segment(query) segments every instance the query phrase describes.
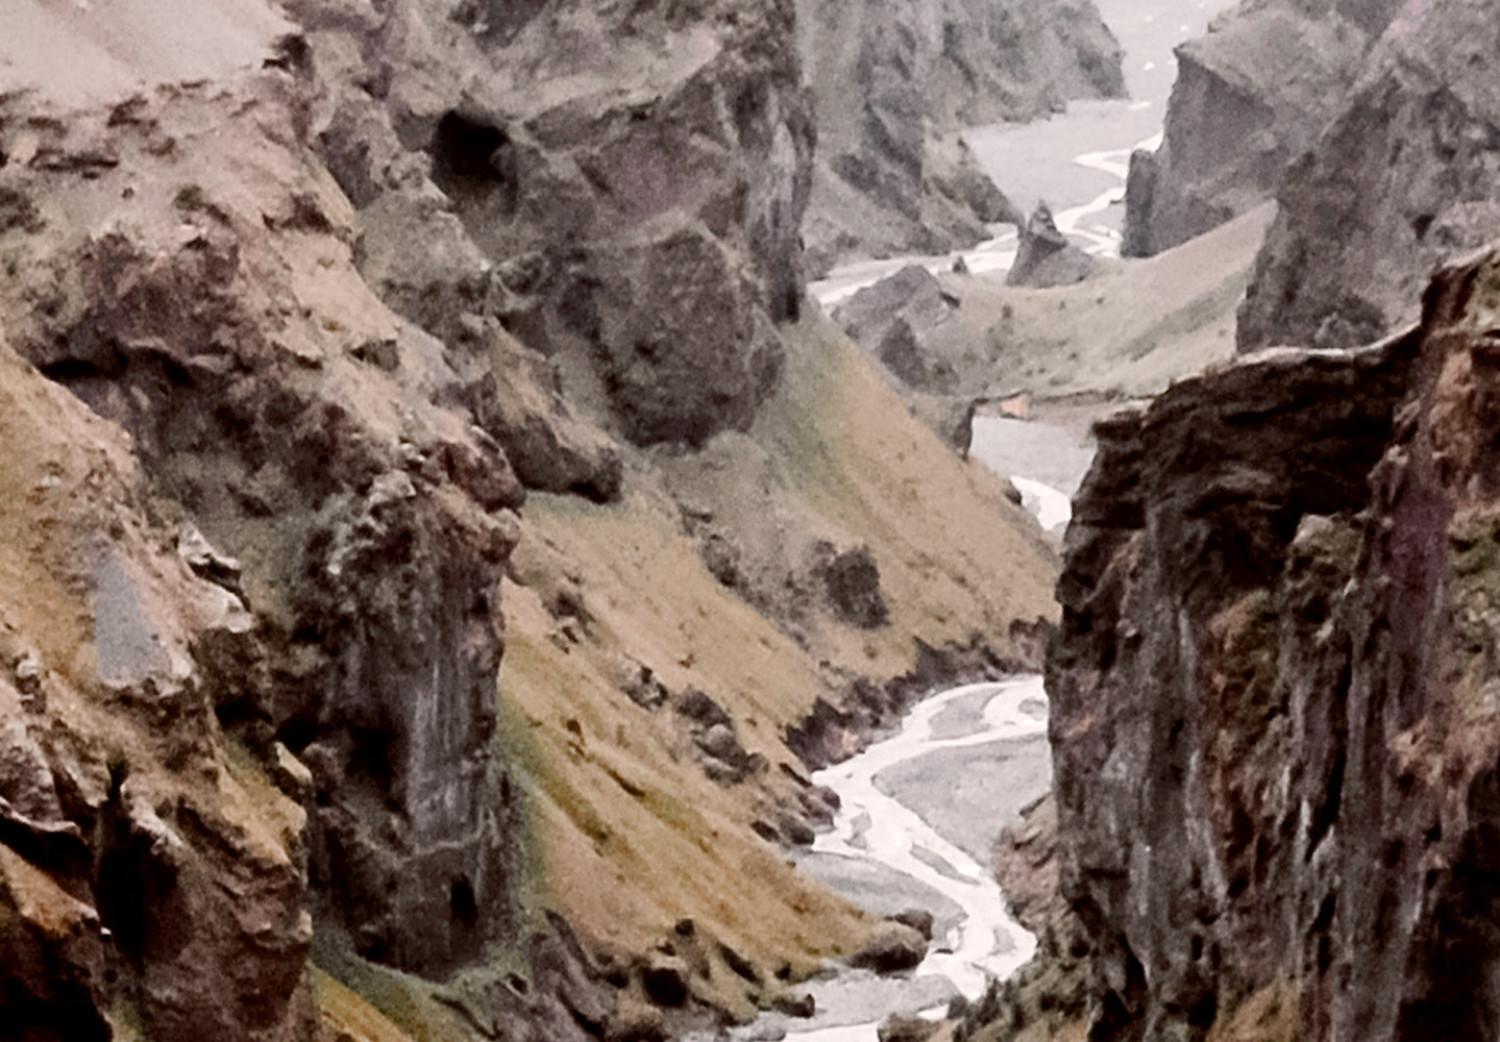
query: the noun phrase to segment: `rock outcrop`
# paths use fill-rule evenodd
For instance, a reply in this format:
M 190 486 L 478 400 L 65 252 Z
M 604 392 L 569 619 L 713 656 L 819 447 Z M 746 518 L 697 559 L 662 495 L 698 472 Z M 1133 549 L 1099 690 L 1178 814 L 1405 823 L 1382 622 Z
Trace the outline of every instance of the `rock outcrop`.
M 1007 274 L 1006 285 L 1015 287 L 1054 288 L 1084 281 L 1101 271 L 1098 260 L 1071 242 L 1057 227 L 1050 208 L 1042 201 L 1021 229 L 1019 248 L 1014 263 Z
M 1420 290 L 1434 268 L 1487 242 L 1500 228 L 1500 94 L 1487 67 L 1500 38 L 1493 8 L 1475 0 L 1441 0 L 1404 9 L 1369 58 L 1363 76 L 1316 147 L 1290 171 L 1278 192 L 1279 212 L 1266 241 L 1240 314 L 1237 339 L 1241 351 L 1286 343 L 1345 348 L 1365 342 L 1414 317 Z
M 909 265 L 893 275 L 855 293 L 835 311 L 833 317 L 857 343 L 871 352 L 902 384 L 914 390 L 940 394 L 954 391 L 958 375 L 947 361 L 927 349 L 926 340 L 931 332 L 950 318 L 958 306 L 955 298 L 945 292 L 937 277 L 919 265 Z
M 979 168 L 957 135 L 962 128 L 1004 120 L 1029 120 L 1057 111 L 1072 98 L 1120 96 L 1124 91 L 1119 48 L 1091 0 L 1055 0 L 985 4 L 967 0 L 905 0 L 891 5 L 852 0 L 821 4 L 805 0 L 798 5 L 799 36 L 817 113 L 818 141 L 812 198 L 806 231 L 810 267 L 820 272 L 849 257 L 942 252 L 984 240 L 987 223 L 1023 220 Z
M 858 950 L 870 924 L 754 831 L 802 842 L 831 805 L 799 768 L 789 738 L 820 703 L 909 673 L 914 649 L 965 647 L 993 669 L 1034 662 L 1055 561 L 991 476 L 960 464 L 911 419 L 854 346 L 801 308 L 800 228 L 810 182 L 812 130 L 787 1 L 626 7 L 575 2 L 141 0 L 86 9 L 16 0 L 0 23 L 0 606 L 0 1036 L 307 1042 L 320 1038 L 660 1038 L 722 1016 L 744 1018 L 824 960 Z M 664 708 L 691 690 L 713 690 L 725 718 L 695 727 Z M 941 504 L 941 522 L 909 512 L 912 489 Z M 1012 576 L 1002 590 L 968 583 L 975 567 Z M 743 872 L 742 904 L 725 901 L 717 879 Z
M 466 313 L 502 326 L 534 350 L 556 359 L 570 401 L 603 394 L 617 429 L 635 442 L 699 441 L 718 430 L 747 425 L 779 374 L 781 352 L 771 324 L 796 317 L 802 294 L 801 222 L 809 189 L 813 129 L 795 44 L 791 0 L 709 4 L 661 13 L 563 1 L 525 5 L 405 2 L 355 18 L 323 0 L 297 0 L 292 11 L 305 22 L 308 61 L 319 92 L 312 131 L 331 171 L 359 210 L 363 268 L 404 315 L 437 335 Z M 431 245 L 417 263 L 403 248 L 415 235 Z
M 159 1038 L 307 1039 L 315 1024 L 302 966 L 313 934 L 308 910 L 304 794 L 277 792 L 253 759 L 227 749 L 215 711 L 236 701 L 251 680 L 241 669 L 262 664 L 253 623 L 235 581 L 191 529 L 175 529 L 155 512 L 125 432 L 37 373 L 0 341 L 0 523 L 7 533 L 0 554 L 0 841 L 0 1004 L 7 1034 L 36 1039 L 107 1040 L 116 1016 L 130 1009 Z
M 1091 938 L 1091 1037 L 1153 1040 L 1256 1037 L 1383 1042 L 1489 1037 L 1499 1014 L 1491 985 L 1500 952 L 1493 930 L 1495 798 L 1500 719 L 1494 696 L 1496 545 L 1495 450 L 1500 394 L 1493 330 L 1500 311 L 1500 254 L 1445 270 L 1428 289 L 1420 327 L 1371 347 L 1349 353 L 1279 349 L 1172 388 L 1152 405 L 1101 424 L 1099 458 L 1076 502 L 1060 593 L 1065 616 L 1048 662 L 1063 893 Z
M 500 644 L 493 599 L 523 493 L 500 449 L 466 411 L 446 406 L 469 394 L 440 343 L 386 310 L 357 275 L 348 204 L 279 130 L 295 123 L 295 84 L 277 70 L 220 91 L 171 90 L 59 120 L 14 98 L 5 111 L 5 151 L 29 135 L 33 158 L 3 171 L 8 189 L 33 203 L 39 226 L 0 238 L 0 256 L 13 275 L 0 293 L 16 351 L 127 432 L 163 510 L 190 520 L 233 564 L 204 551 L 202 568 L 244 592 L 261 654 L 221 665 L 235 680 L 214 705 L 221 719 L 264 756 L 278 740 L 307 763 L 316 797 L 310 868 L 368 953 L 403 965 L 433 969 L 473 953 L 505 920 L 507 874 L 498 773 L 491 755 Z M 239 163 L 212 161 L 216 134 L 234 139 Z M 375 343 L 389 345 L 391 371 L 359 356 Z M 106 154 L 109 165 L 81 172 L 89 157 Z M 111 215 L 99 224 L 77 219 L 85 212 Z M 402 379 L 420 367 L 426 387 Z
M 966 363 L 969 359 L 954 351 L 936 348 L 934 342 L 961 305 L 958 297 L 946 289 L 932 273 L 919 265 L 910 265 L 891 276 L 861 290 L 835 310 L 833 317 L 855 341 L 871 353 L 891 376 L 915 416 L 966 459 L 970 448 L 978 399 Z
M 1208 34 L 1177 48 L 1178 74 L 1168 106 L 1163 142 L 1155 152 L 1140 151 L 1133 155 L 1127 189 L 1127 215 L 1122 250 L 1126 256 L 1150 256 L 1176 246 L 1258 206 L 1275 192 L 1286 170 L 1317 138 L 1342 107 L 1348 92 L 1362 71 L 1364 56 L 1383 30 L 1394 5 L 1387 0 L 1248 0 L 1212 24 Z

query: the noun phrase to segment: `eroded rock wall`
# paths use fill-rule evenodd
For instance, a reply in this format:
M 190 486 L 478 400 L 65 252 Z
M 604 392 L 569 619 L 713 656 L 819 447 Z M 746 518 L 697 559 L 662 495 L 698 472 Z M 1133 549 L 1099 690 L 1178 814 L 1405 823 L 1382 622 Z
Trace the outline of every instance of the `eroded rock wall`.
M 1063 625 L 1048 662 L 1064 895 L 1092 940 L 1091 1037 L 1147 1040 L 1253 1036 L 1310 1040 L 1488 1038 L 1495 1024 L 1492 845 L 1497 727 L 1493 687 L 1493 447 L 1498 383 L 1490 336 L 1500 304 L 1500 259 L 1494 254 L 1443 273 L 1429 290 L 1420 328 L 1354 353 L 1278 349 L 1173 388 L 1150 407 L 1100 426 L 1100 456 L 1076 503 L 1062 582 Z
M 1150 256 L 1180 244 L 1254 208 L 1274 193 L 1289 165 L 1310 147 L 1337 113 L 1362 68 L 1363 56 L 1383 29 L 1385 13 L 1372 4 L 1337 4 L 1322 0 L 1248 0 L 1212 24 L 1209 33 L 1178 48 L 1178 74 L 1168 106 L 1162 145 L 1154 152 L 1138 151 L 1131 159 L 1123 249 L 1126 256 Z
M 791 0 L 648 10 L 559 1 L 522 6 L 410 0 L 356 16 L 325 0 L 297 0 L 292 11 L 306 24 L 309 59 L 319 91 L 311 129 L 332 171 L 360 212 L 363 267 L 405 315 L 439 335 L 464 313 L 488 328 L 499 325 L 554 362 L 575 409 L 594 398 L 613 407 L 603 420 L 636 442 L 698 442 L 722 428 L 745 428 L 777 379 L 783 358 L 773 323 L 797 317 L 803 287 L 800 230 L 809 187 L 814 126 L 794 41 Z M 406 248 L 415 235 L 433 244 L 428 256 L 414 258 Z
M 57 574 L 92 600 L 96 662 L 70 681 L 81 694 L 122 702 L 122 721 L 97 726 L 33 708 L 38 730 L 84 735 L 95 771 L 78 800 L 47 797 L 56 760 L 40 737 L 9 762 L 0 796 L 23 808 L 21 839 L 6 837 L 6 975 L 5 1010 L 70 1039 L 133 1007 L 151 1038 L 306 1039 L 316 1030 L 303 971 L 315 911 L 364 957 L 433 976 L 447 973 L 498 940 L 517 948 L 518 794 L 497 747 L 497 673 L 503 647 L 498 593 L 527 487 L 612 501 L 622 486 L 621 440 L 691 442 L 749 423 L 781 373 L 780 321 L 794 318 L 803 292 L 798 231 L 808 189 L 812 132 L 786 2 L 635 13 L 580 4 L 292 3 L 289 22 L 268 7 L 207 3 L 177 14 L 130 3 L 86 17 L 25 1 L 7 15 L 20 30 L 0 45 L 0 310 L 11 347 L 4 385 L 49 387 L 56 417 L 35 410 L 12 421 L 17 437 L 36 438 L 77 414 L 109 432 L 130 496 L 99 480 L 85 494 L 103 546 L 134 525 L 154 534 L 147 563 L 181 558 L 156 616 L 139 607 L 140 562 L 41 529 L 15 547 L 24 562 L 77 552 L 93 570 Z M 47 632 L 46 604 L 27 602 L 4 619 L 23 641 Z M 56 665 L 10 657 L 25 703 Z M 7 471 L 6 499 L 42 496 L 51 476 Z M 212 627 L 195 613 L 204 585 L 238 614 Z M 31 51 L 80 59 L 77 75 L 62 75 Z M 254 798 L 225 789 L 226 762 Z
M 1403 9 L 1368 59 L 1359 81 L 1314 149 L 1289 172 L 1278 192 L 1279 214 L 1267 237 L 1239 318 L 1237 340 L 1241 351 L 1284 343 L 1347 348 L 1383 335 L 1396 324 L 1413 319 L 1422 287 L 1434 268 L 1488 242 L 1500 228 L 1500 98 L 1488 67 L 1500 35 L 1491 6 L 1471 0 L 1441 0 Z
M 7 168 L 6 186 L 33 207 L 34 221 L 0 240 L 11 278 L 3 291 L 13 345 L 35 366 L 127 431 L 165 513 L 191 520 L 213 546 L 231 555 L 258 633 L 261 655 L 224 668 L 239 673 L 214 708 L 262 755 L 278 740 L 310 767 L 316 802 L 311 869 L 371 955 L 415 967 L 439 967 L 471 954 L 506 920 L 506 847 L 492 745 L 500 648 L 495 596 L 523 492 L 495 440 L 448 403 L 468 393 L 441 344 L 384 308 L 354 270 L 349 208 L 333 183 L 285 133 L 299 119 L 294 82 L 274 72 L 215 89 L 175 89 L 62 119 L 13 99 L 4 116 L 5 145 L 50 158 Z M 235 141 L 234 165 L 215 145 L 221 138 Z

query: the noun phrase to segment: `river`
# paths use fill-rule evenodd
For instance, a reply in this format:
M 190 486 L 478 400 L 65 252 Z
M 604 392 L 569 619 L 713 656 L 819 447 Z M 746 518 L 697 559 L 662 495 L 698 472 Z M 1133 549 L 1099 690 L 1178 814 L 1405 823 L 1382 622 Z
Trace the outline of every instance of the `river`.
M 871 911 L 885 916 L 916 906 L 934 914 L 936 940 L 920 967 L 905 977 L 883 978 L 850 970 L 810 984 L 818 1012 L 811 1021 L 791 1021 L 774 1013 L 733 1034 L 741 1042 L 784 1037 L 802 1042 L 875 1042 L 878 1023 L 893 1012 L 939 1016 L 954 996 L 980 997 L 991 979 L 1004 979 L 1032 956 L 1036 941 L 1012 918 L 989 865 L 998 832 L 1050 786 L 1050 755 L 1045 739 L 1047 702 L 1041 677 L 1027 674 L 1002 682 L 950 688 L 918 704 L 898 730 L 848 761 L 818 772 L 816 780 L 838 792 L 843 804 L 833 826 L 800 859 L 801 867 Z M 1067 113 L 1031 125 L 979 127 L 964 134 L 979 161 L 1016 203 L 1027 210 L 1045 197 L 1060 229 L 1093 255 L 1118 257 L 1124 186 L 1132 150 L 1157 147 L 1175 70 L 1175 45 L 1200 33 L 1233 0 L 1099 0 L 1099 8 L 1123 44 L 1129 99 L 1072 104 Z M 1076 427 L 981 415 L 975 422 L 972 455 L 1014 483 L 1028 508 L 1054 535 L 1066 528 L 1072 497 L 1092 458 L 1092 447 Z M 1014 228 L 996 224 L 991 239 L 967 251 L 939 256 L 884 258 L 847 265 L 809 288 L 826 309 L 910 263 L 947 271 L 961 255 L 971 274 L 1000 273 L 1012 265 L 1018 244 Z
M 1087 251 L 1098 256 L 1118 256 L 1123 212 L 1124 185 L 1132 150 L 1156 148 L 1177 66 L 1173 51 L 1177 45 L 1204 32 L 1215 15 L 1233 5 L 1233 0 L 1098 0 L 1099 9 L 1123 46 L 1127 99 L 1075 102 L 1063 114 L 1029 124 L 999 124 L 969 129 L 963 135 L 982 167 L 1025 213 L 1045 199 L 1053 210 L 1057 226 Z M 910 264 L 920 264 L 935 272 L 949 270 L 960 257 L 974 274 L 1004 272 L 1013 263 L 1019 240 L 1011 225 L 991 225 L 992 238 L 969 249 L 941 255 L 873 259 L 845 265 L 809 287 L 813 296 L 830 309 L 857 291 Z

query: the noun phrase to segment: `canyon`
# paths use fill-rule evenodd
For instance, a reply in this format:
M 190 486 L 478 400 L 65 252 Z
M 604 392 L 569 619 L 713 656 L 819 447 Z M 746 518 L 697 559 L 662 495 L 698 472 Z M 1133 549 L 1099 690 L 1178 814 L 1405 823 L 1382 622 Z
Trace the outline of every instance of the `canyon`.
M 1480 1042 L 1496 1033 L 1494 475 L 1497 328 L 1495 12 L 1489 0 L 1005 0 L 592 2 L 460 0 L 15 0 L 0 10 L 0 1020 L 0 1039 L 262 1042 L 1290 1042 Z

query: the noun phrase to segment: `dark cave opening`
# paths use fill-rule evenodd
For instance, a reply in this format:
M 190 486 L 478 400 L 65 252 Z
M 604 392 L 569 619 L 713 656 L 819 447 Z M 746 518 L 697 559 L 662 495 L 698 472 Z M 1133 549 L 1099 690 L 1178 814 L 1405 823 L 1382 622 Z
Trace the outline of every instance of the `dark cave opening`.
M 466 875 L 459 875 L 450 882 L 449 904 L 453 922 L 465 930 L 473 930 L 478 924 L 479 919 L 477 902 L 472 883 Z
M 497 127 L 470 119 L 450 110 L 439 121 L 430 146 L 433 180 L 456 204 L 465 207 L 488 204 L 495 205 L 504 216 L 514 214 L 518 203 L 518 188 L 514 157 L 509 136 Z

